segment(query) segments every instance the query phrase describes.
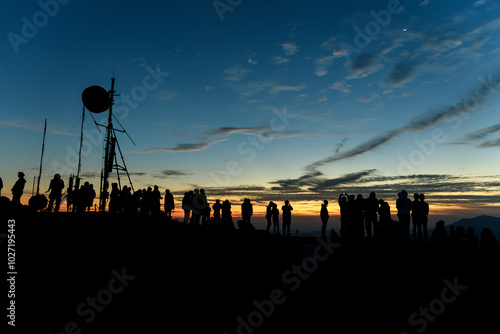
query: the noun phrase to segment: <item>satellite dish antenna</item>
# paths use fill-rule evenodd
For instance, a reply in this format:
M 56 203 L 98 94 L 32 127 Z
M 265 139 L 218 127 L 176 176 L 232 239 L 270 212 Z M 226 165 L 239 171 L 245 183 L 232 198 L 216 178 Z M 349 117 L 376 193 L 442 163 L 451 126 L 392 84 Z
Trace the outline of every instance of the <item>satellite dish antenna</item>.
M 93 113 L 100 113 L 105 111 L 109 109 L 111 104 L 111 100 L 108 92 L 103 87 L 97 86 L 92 86 L 85 89 L 82 94 L 82 100 L 84 105 L 87 109 Z

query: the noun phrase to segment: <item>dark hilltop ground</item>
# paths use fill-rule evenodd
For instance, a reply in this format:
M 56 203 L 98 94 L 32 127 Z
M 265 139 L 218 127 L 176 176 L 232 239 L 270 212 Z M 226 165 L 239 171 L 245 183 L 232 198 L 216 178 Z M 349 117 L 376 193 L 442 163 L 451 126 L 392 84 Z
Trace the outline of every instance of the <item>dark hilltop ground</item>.
M 434 248 L 430 243 L 403 241 L 379 242 L 374 240 L 343 242 L 306 237 L 278 237 L 249 228 L 226 233 L 213 233 L 200 228 L 168 221 L 163 217 L 114 217 L 104 213 L 70 214 L 3 214 L 1 233 L 6 233 L 6 220 L 15 218 L 17 280 L 16 285 L 16 330 L 25 333 L 156 333 L 160 332 L 191 333 L 449 333 L 456 332 L 497 333 L 500 290 L 500 269 L 496 259 L 487 259 L 479 251 L 461 247 Z M 6 254 L 5 239 L 1 239 L 3 248 Z

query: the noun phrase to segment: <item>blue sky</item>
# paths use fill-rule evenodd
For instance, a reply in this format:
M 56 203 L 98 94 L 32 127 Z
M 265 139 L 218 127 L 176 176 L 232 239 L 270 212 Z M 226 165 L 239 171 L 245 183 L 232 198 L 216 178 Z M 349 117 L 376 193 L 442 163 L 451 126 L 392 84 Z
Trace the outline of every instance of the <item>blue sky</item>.
M 135 188 L 156 184 L 180 194 L 195 187 L 204 187 L 211 196 L 238 199 L 247 196 L 258 202 L 289 199 L 301 204 L 304 214 L 312 213 L 323 199 L 335 200 L 341 190 L 366 195 L 372 190 L 391 202 L 403 187 L 410 192 L 425 192 L 437 211 L 461 210 L 466 215 L 498 212 L 500 190 L 498 167 L 500 162 L 499 69 L 500 59 L 500 4 L 491 0 L 445 2 L 436 0 L 414 1 L 244 1 L 42 1 L 4 3 L 0 25 L 4 37 L 0 47 L 2 109 L 0 119 L 2 142 L 1 176 L 5 184 L 2 195 L 9 195 L 18 170 L 26 172 L 29 190 L 33 176 L 37 175 L 44 118 L 49 119 L 42 182 L 47 186 L 55 171 L 66 177 L 75 172 L 82 109 L 81 94 L 85 88 L 96 84 L 110 90 L 110 79 L 114 72 L 117 97 L 113 111 L 136 145 L 123 134 L 117 134 Z M 86 133 L 82 171 L 85 178 L 97 185 L 101 167 L 102 140 L 87 111 L 85 126 Z M 106 118 L 106 114 L 95 114 L 97 122 Z

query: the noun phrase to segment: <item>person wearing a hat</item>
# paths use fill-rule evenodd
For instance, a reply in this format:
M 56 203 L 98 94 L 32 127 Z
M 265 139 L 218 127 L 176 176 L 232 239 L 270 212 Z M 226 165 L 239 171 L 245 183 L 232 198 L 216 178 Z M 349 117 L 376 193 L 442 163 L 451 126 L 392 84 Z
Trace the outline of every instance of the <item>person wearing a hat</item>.
M 20 199 L 21 199 L 26 181 L 24 178 L 25 174 L 22 172 L 18 172 L 18 179 L 12 189 L 11 189 L 13 197 L 12 198 L 12 202 L 16 205 L 21 205 Z

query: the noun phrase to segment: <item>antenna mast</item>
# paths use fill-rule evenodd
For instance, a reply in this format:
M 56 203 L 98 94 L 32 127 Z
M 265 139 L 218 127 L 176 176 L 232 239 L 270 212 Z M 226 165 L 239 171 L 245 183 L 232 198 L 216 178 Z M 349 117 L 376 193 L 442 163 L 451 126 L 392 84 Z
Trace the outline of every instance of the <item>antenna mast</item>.
M 40 162 L 39 173 L 37 184 L 37 190 L 36 194 L 37 196 L 39 195 L 40 181 L 42 173 L 42 167 L 44 151 L 45 138 L 46 132 L 47 123 L 47 119 L 45 119 L 44 132 L 43 136 L 42 149 Z

